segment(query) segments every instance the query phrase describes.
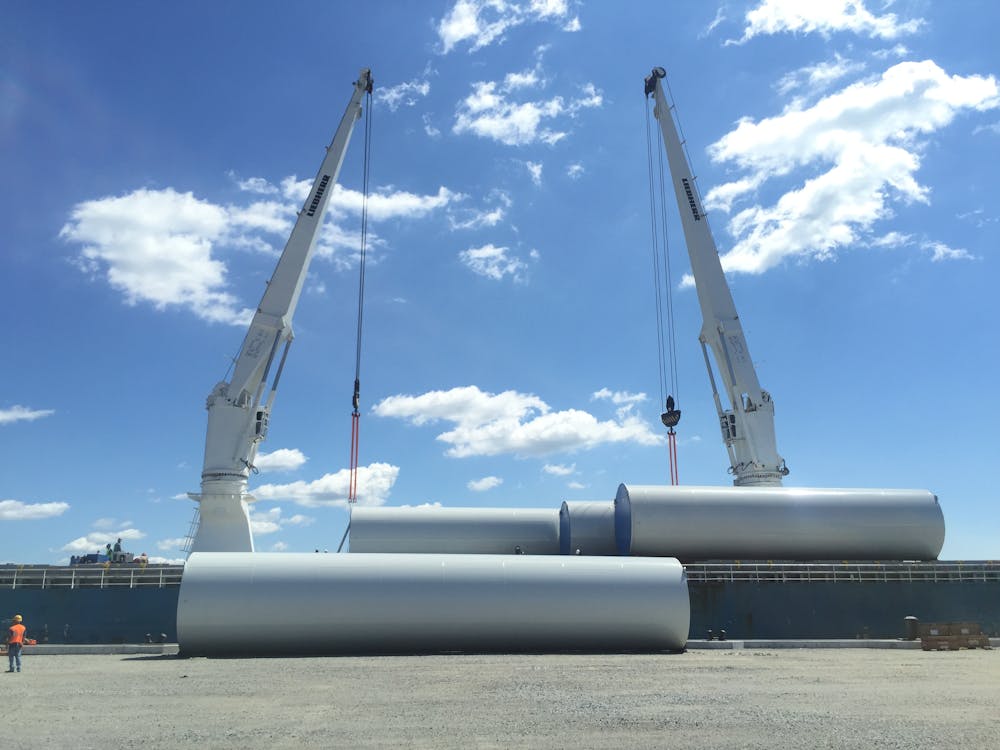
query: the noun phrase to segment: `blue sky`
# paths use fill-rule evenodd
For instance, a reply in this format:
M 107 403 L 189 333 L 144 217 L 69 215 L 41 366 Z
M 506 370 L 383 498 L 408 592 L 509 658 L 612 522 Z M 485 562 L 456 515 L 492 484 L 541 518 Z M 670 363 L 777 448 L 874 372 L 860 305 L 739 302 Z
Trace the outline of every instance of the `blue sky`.
M 988 404 L 1000 362 L 995 282 L 999 275 L 1000 58 L 993 41 L 1000 6 L 987 0 L 799 3 L 786 0 L 708 3 L 447 0 L 436 3 L 284 3 L 5 3 L 0 10 L 0 243 L 6 351 L 0 383 L 0 561 L 58 563 L 122 537 L 128 550 L 179 561 L 199 488 L 208 392 L 224 377 L 362 67 L 371 67 L 375 81 L 360 453 L 361 503 L 558 508 L 562 500 L 611 500 L 619 483 L 666 484 L 669 478 L 659 384 L 642 82 L 653 65 L 664 66 L 761 383 L 775 398 L 778 448 L 791 469 L 786 486 L 927 488 L 939 495 L 947 526 L 943 559 L 990 559 L 1000 555 L 1000 513 L 993 470 L 1000 441 Z M 363 131 L 357 128 L 294 321 L 296 334 L 251 489 L 257 549 L 297 551 L 336 547 L 346 523 Z M 669 216 L 677 342 L 680 480 L 685 484 L 728 485 L 728 467 L 697 336 L 701 321 L 678 222 Z

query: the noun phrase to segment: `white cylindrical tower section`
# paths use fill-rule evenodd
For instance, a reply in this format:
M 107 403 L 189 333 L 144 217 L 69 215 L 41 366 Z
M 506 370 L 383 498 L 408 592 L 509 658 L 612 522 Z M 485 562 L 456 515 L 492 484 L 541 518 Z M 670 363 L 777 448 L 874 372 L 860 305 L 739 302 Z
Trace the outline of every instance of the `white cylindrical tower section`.
M 352 510 L 350 532 L 350 551 L 369 553 L 512 554 L 559 554 L 559 512 L 553 509 L 464 508 L 444 507 L 374 507 L 356 506 Z
M 618 554 L 615 540 L 614 501 L 564 501 L 559 513 L 560 554 L 597 555 L 601 556 Z
M 615 529 L 619 553 L 640 556 L 671 556 L 686 561 L 717 559 L 818 560 L 935 560 L 940 552 L 945 534 L 944 518 L 936 496 L 926 490 L 757 487 L 638 486 L 621 484 L 615 500 Z
M 516 652 L 674 650 L 683 649 L 688 635 L 690 611 L 686 578 L 682 566 L 674 559 L 493 555 L 301 554 L 279 553 L 192 553 L 186 564 L 179 595 L 176 627 L 182 656 L 219 655 L 406 653 L 451 651 Z

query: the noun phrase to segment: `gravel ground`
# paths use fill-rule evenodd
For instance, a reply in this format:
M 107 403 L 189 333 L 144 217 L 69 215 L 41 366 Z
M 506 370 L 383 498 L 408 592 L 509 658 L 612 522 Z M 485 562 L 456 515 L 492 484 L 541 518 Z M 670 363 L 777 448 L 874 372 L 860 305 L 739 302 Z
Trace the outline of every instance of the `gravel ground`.
M 0 675 L 0 691 L 9 710 L 0 727 L 0 747 L 93 749 L 216 748 L 613 748 L 1000 748 L 1000 649 L 945 652 L 854 649 L 756 651 L 697 651 L 668 655 L 450 655 L 395 657 L 232 659 L 183 659 L 166 656 L 25 656 L 23 673 Z

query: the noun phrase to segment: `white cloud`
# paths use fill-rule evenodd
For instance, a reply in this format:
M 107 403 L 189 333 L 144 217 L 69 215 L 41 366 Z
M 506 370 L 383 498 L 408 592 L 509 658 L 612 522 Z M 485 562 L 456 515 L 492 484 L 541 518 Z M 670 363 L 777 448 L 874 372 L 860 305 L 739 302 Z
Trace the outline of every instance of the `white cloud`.
M 726 20 L 725 7 L 721 7 L 716 10 L 716 15 L 703 32 L 699 33 L 698 38 L 701 39 L 708 36 L 722 23 Z
M 379 87 L 375 90 L 374 97 L 376 101 L 386 104 L 390 110 L 394 112 L 401 106 L 414 106 L 417 102 L 419 97 L 426 97 L 430 91 L 430 81 L 414 79 L 410 81 L 401 83 L 390 87 Z
M 608 400 L 617 407 L 616 414 L 619 420 L 623 420 L 629 417 L 636 405 L 647 400 L 647 395 L 644 393 L 632 393 L 625 391 L 617 391 L 613 392 L 607 388 L 604 388 L 592 394 L 591 400 Z
M 777 85 L 777 89 L 780 94 L 785 95 L 798 88 L 805 87 L 812 93 L 825 90 L 838 80 L 864 70 L 866 64 L 847 60 L 837 54 L 833 60 L 804 67 L 784 75 Z
M 566 175 L 574 180 L 580 178 L 584 174 L 585 170 L 582 164 L 578 163 L 571 163 L 567 168 Z
M 885 60 L 891 57 L 902 58 L 909 54 L 909 50 L 905 45 L 901 44 L 896 44 L 889 48 L 875 51 L 872 54 L 876 59 Z
M 581 490 L 586 488 L 586 485 L 575 481 L 567 483 L 567 488 L 575 490 Z
M 252 177 L 242 181 L 233 171 L 227 173 L 236 183 L 239 189 L 243 191 L 266 195 L 277 194 L 279 191 L 278 187 L 273 185 L 263 178 L 257 177 Z
M 544 87 L 545 83 L 540 77 L 542 72 L 539 64 L 533 69 L 527 70 L 515 73 L 509 73 L 505 76 L 502 90 L 509 92 L 521 88 L 525 88 Z
M 298 469 L 307 461 L 307 457 L 298 449 L 279 449 L 269 453 L 259 453 L 254 462 L 255 467 L 261 471 L 289 471 Z
M 441 185 L 435 194 L 421 195 L 403 191 L 384 189 L 371 192 L 368 197 L 367 211 L 369 219 L 373 221 L 384 221 L 397 218 L 412 219 L 422 218 L 434 211 L 443 208 L 456 201 L 465 198 L 462 194 L 453 192 Z M 336 212 L 361 214 L 364 197 L 362 192 L 345 188 L 337 184 L 330 198 L 330 210 Z
M 0 500 L 0 521 L 36 520 L 52 518 L 61 515 L 71 507 L 68 503 L 62 502 L 35 503 L 33 504 L 11 499 Z
M 460 252 L 458 257 L 465 266 L 478 275 L 499 281 L 508 275 L 516 282 L 522 282 L 526 279 L 524 275 L 528 268 L 528 264 L 518 258 L 507 255 L 509 249 L 488 244 L 478 248 L 470 248 Z
M 495 203 L 494 207 L 481 209 L 452 207 L 448 208 L 448 217 L 451 228 L 459 230 L 476 229 L 495 226 L 505 218 L 507 210 L 512 206 L 512 201 L 506 192 L 498 190 L 493 190 L 490 195 L 489 200 Z
M 603 106 L 603 94 L 592 83 L 588 83 L 581 86 L 581 90 L 584 96 L 570 101 L 568 105 L 568 110 L 572 115 L 584 108 L 594 108 Z
M 873 247 L 896 248 L 912 243 L 912 236 L 896 231 L 891 231 L 883 235 L 872 239 L 868 244 Z
M 296 217 L 295 205 L 269 200 L 267 201 L 257 201 L 246 206 L 230 206 L 227 210 L 231 229 L 259 231 L 269 234 L 280 235 L 282 240 L 290 234 Z M 260 239 L 250 236 L 239 235 L 232 238 L 229 244 L 234 244 L 253 247 Z
M 973 131 L 973 135 L 977 135 L 984 132 L 1000 135 L 1000 121 L 986 125 L 977 126 Z
M 744 42 L 758 35 L 770 35 L 784 32 L 793 33 L 818 33 L 825 36 L 838 32 L 849 32 L 870 37 L 890 40 L 919 30 L 925 24 L 921 18 L 901 22 L 893 12 L 878 16 L 866 9 L 864 0 L 824 0 L 820 2 L 803 2 L 799 0 L 763 0 L 760 4 L 746 13 L 744 34 L 740 42 Z
M 511 391 L 495 394 L 485 393 L 475 386 L 467 386 L 444 391 L 432 391 L 418 397 L 406 396 L 391 396 L 374 406 L 372 412 L 377 415 L 407 419 L 417 426 L 434 423 L 440 420 L 457 421 L 467 424 L 480 424 L 511 417 L 520 418 L 534 411 L 548 411 L 547 405 L 538 397 Z
M 575 463 L 569 466 L 558 464 L 545 464 L 543 467 L 543 471 L 548 474 L 555 476 L 568 476 L 574 474 L 576 467 Z
M 755 122 L 748 118 L 709 148 L 714 162 L 733 163 L 748 174 L 708 192 L 706 207 L 728 211 L 769 179 L 789 178 L 795 170 L 807 170 L 810 176 L 802 184 L 784 193 L 773 206 L 750 205 L 737 212 L 727 224 L 737 243 L 721 259 L 728 272 L 760 273 L 791 257 L 828 259 L 840 249 L 864 242 L 878 220 L 891 216 L 890 200 L 929 202 L 929 190 L 915 179 L 921 152 L 920 138 L 946 126 L 963 110 L 985 111 L 1000 105 L 997 81 L 991 76 L 949 76 L 932 61 L 898 63 L 875 79 L 858 82 L 823 98 L 808 108 L 791 107 L 780 115 Z
M 123 293 L 129 306 L 146 301 L 159 310 L 177 306 L 190 309 L 206 320 L 235 324 L 247 323 L 253 311 L 237 308 L 237 300 L 226 290 L 226 266 L 212 255 L 213 244 L 223 239 L 229 225 L 225 208 L 195 198 L 192 193 L 180 193 L 168 188 L 160 191 L 140 189 L 126 195 L 83 202 L 74 207 L 70 221 L 61 229 L 60 236 L 83 245 L 78 261 L 81 268 L 94 275 L 104 269 L 109 285 Z
M 116 532 L 94 532 L 73 540 L 64 545 L 60 550 L 78 554 L 88 554 L 104 550 L 107 544 L 114 544 L 119 537 L 126 543 L 141 540 L 147 535 L 136 528 L 126 528 Z
M 531 177 L 533 183 L 537 186 L 541 185 L 543 164 L 529 161 L 525 161 L 525 165 Z
M 258 200 L 245 205 L 221 206 L 169 188 L 161 190 L 140 189 L 126 195 L 83 202 L 75 206 L 60 234 L 65 240 L 83 245 L 75 264 L 90 276 L 104 275 L 109 284 L 124 295 L 127 304 L 149 303 L 157 310 L 185 308 L 205 320 L 243 326 L 249 322 L 254 310 L 242 306 L 227 289 L 227 265 L 219 256 L 219 248 L 248 248 L 277 255 L 277 251 L 263 236 L 276 236 L 282 241 L 290 234 L 297 212 L 310 191 L 312 180 L 282 179 L 279 200 Z M 316 250 L 317 257 L 332 258 L 339 268 L 355 265 L 360 251 L 360 230 L 344 230 L 338 223 L 348 215 L 361 215 L 362 193 L 336 185 L 330 195 L 330 213 L 320 233 Z M 369 194 L 368 215 L 372 223 L 392 219 L 419 219 L 465 197 L 440 186 L 436 194 L 422 195 L 387 188 Z M 260 177 L 241 182 L 256 187 L 254 193 L 265 192 L 269 184 Z M 368 235 L 369 250 L 385 243 L 370 229 Z
M 437 31 L 443 53 L 447 54 L 461 42 L 470 43 L 470 53 L 496 42 L 502 42 L 507 31 L 522 24 L 532 22 L 550 22 L 560 24 L 562 29 L 570 32 L 580 30 L 578 18 L 570 18 L 567 0 L 531 0 L 527 4 L 502 0 L 457 0 L 451 9 L 438 24 Z
M 55 413 L 55 410 L 49 409 L 33 409 L 19 405 L 15 405 L 5 409 L 0 409 L 0 425 L 8 424 L 23 421 L 33 421 L 50 416 Z
M 549 18 L 564 18 L 568 13 L 568 4 L 567 0 L 530 0 L 530 12 L 542 19 Z
M 433 391 L 417 396 L 400 395 L 388 397 L 374 406 L 372 412 L 378 416 L 406 419 L 417 425 L 443 420 L 453 423 L 454 428 L 438 435 L 436 439 L 448 445 L 447 456 L 459 457 L 511 454 L 523 456 L 537 456 L 587 449 L 609 443 L 636 443 L 642 445 L 659 445 L 664 440 L 652 432 L 647 425 L 632 415 L 613 421 L 599 421 L 589 413 L 574 409 L 555 412 L 537 396 L 509 391 L 498 394 L 484 393 L 473 385 L 444 391 Z
M 440 129 L 434 126 L 429 115 L 425 113 L 422 118 L 426 135 L 433 138 L 439 137 L 441 133 Z
M 472 480 L 467 483 L 467 488 L 472 491 L 477 492 L 484 492 L 492 489 L 502 484 L 504 479 L 494 476 L 487 476 L 477 480 Z
M 977 229 L 981 229 L 989 225 L 1000 222 L 1000 217 L 987 215 L 984 209 L 979 208 L 957 214 L 956 216 L 959 220 L 971 222 Z
M 976 258 L 966 250 L 959 248 L 952 248 L 944 243 L 937 241 L 928 241 L 921 244 L 922 249 L 931 251 L 932 255 L 931 261 L 938 262 L 948 260 L 972 260 Z
M 751 193 L 767 180 L 768 175 L 762 171 L 712 188 L 704 198 L 706 208 L 713 210 L 717 209 L 727 213 L 731 211 L 733 203 Z
M 255 537 L 275 533 L 289 526 L 309 526 L 316 520 L 311 517 L 299 514 L 289 517 L 285 517 L 280 507 L 272 507 L 265 511 L 252 503 L 249 507 L 251 530 Z
M 613 392 L 606 387 L 592 394 L 592 400 L 609 400 L 614 404 L 618 406 L 634 404 L 644 402 L 647 398 L 646 393 L 632 393 L 625 391 L 617 391 Z
M 305 507 L 346 506 L 350 484 L 350 470 L 344 469 L 310 482 L 298 481 L 287 484 L 265 484 L 252 491 L 253 496 L 259 500 L 288 500 Z M 357 491 L 358 503 L 362 505 L 384 505 L 397 478 L 400 468 L 386 463 L 374 463 L 367 466 L 359 467 L 357 475 Z
M 508 100 L 508 95 L 521 86 L 521 78 L 512 79 L 509 75 L 503 85 L 493 81 L 481 81 L 473 84 L 473 92 L 460 103 L 452 130 L 455 134 L 471 133 L 480 137 L 492 139 L 506 145 L 525 145 L 540 141 L 551 146 L 569 135 L 565 130 L 550 128 L 543 122 L 575 117 L 581 109 L 600 107 L 603 103 L 602 93 L 591 83 L 581 87 L 582 95 L 568 100 L 561 96 L 535 101 L 516 102 Z

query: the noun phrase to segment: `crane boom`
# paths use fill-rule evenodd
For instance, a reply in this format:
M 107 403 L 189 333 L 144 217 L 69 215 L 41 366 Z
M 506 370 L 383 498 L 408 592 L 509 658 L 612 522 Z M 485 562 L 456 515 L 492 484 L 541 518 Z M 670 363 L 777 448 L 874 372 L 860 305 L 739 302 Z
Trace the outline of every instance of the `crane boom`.
M 189 495 L 199 503 L 200 523 L 190 550 L 220 552 L 254 551 L 247 504 L 254 499 L 247 493 L 248 479 L 259 445 L 266 437 L 271 407 L 293 335 L 292 320 L 330 197 L 338 177 L 355 123 L 361 117 L 363 96 L 371 93 L 373 85 L 370 69 L 362 69 L 347 107 L 251 323 L 236 360 L 231 380 L 219 382 L 207 398 L 208 423 L 200 494 Z M 280 360 L 266 400 L 264 394 L 268 377 L 281 348 Z
M 685 151 L 661 82 L 667 73 L 658 66 L 645 80 L 645 94 L 654 98 L 654 115 L 659 123 L 703 318 L 703 325 L 699 336 L 719 417 L 722 434 L 730 459 L 730 470 L 737 486 L 779 486 L 788 470 L 777 451 L 774 424 L 774 407 L 770 394 L 761 388 L 742 327 Z M 727 409 L 720 398 L 708 353 L 710 348 L 730 405 Z

